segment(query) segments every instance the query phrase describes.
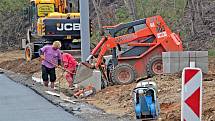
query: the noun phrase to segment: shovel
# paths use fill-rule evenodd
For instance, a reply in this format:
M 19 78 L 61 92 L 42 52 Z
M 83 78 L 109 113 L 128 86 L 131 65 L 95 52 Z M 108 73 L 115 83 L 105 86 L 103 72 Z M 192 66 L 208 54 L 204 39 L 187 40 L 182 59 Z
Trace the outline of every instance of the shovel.
M 45 59 L 44 58 L 45 61 L 53 65 L 58 68 L 62 69 L 62 70 L 67 72 L 71 74 L 76 74 L 68 70 L 61 66 L 59 66 L 56 64 L 52 62 Z
M 94 69 L 92 65 L 86 62 L 83 62 L 79 64 L 75 74 L 74 81 L 74 82 L 72 83 L 77 84 L 81 82 L 84 81 L 93 75 L 93 71 Z M 46 61 L 51 64 L 52 64 L 61 69 L 72 74 L 73 74 L 75 73 L 71 72 L 68 70 L 60 66 L 56 65 L 56 64 L 51 62 L 47 60 L 44 61 Z

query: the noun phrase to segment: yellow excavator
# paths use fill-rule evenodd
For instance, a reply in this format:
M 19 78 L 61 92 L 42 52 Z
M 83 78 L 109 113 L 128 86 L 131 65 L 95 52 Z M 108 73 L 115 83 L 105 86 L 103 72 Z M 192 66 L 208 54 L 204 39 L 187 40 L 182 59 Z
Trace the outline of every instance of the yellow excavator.
M 45 45 L 47 44 L 51 44 L 52 42 L 56 40 L 61 41 L 62 45 L 62 50 L 65 50 L 80 49 L 81 45 L 80 40 L 80 21 L 79 4 L 79 0 L 30 0 L 30 4 L 29 5 L 25 10 L 25 17 L 29 19 L 28 20 L 30 24 L 30 26 L 27 32 L 27 38 L 24 43 L 25 49 L 25 55 L 26 61 L 29 61 L 35 58 L 39 57 L 39 49 Z

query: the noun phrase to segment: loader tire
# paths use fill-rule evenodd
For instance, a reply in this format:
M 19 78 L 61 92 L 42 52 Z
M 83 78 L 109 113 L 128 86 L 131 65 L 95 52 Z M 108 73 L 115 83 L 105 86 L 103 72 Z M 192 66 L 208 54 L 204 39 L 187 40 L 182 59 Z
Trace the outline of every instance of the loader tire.
M 156 75 L 163 74 L 163 68 L 162 57 L 160 56 L 153 56 L 148 62 L 147 66 L 146 67 L 147 71 L 147 75 L 148 77 L 152 77 Z
M 136 72 L 135 70 L 131 65 L 123 63 L 124 64 L 119 64 L 112 70 L 111 74 L 112 80 L 115 84 L 124 85 L 129 84 L 135 81 L 136 77 Z
M 29 43 L 26 45 L 25 52 L 25 60 L 28 62 L 35 58 L 34 53 L 34 47 L 33 43 Z

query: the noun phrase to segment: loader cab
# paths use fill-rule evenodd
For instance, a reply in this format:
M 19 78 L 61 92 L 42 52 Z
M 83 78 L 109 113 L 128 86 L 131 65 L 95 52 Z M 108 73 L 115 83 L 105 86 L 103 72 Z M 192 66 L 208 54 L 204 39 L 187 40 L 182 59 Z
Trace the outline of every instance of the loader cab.
M 146 19 L 139 19 L 141 20 L 137 20 L 132 22 L 119 24 L 115 26 L 104 26 L 103 28 L 105 32 L 106 35 L 111 35 L 109 36 L 116 37 L 123 36 L 125 35 L 134 33 L 142 29 L 146 28 Z
M 137 33 L 147 28 L 146 21 L 146 19 L 142 19 L 138 20 L 131 22 L 119 24 L 115 26 L 107 26 L 103 27 L 108 35 L 116 39 L 116 41 L 120 43 L 121 42 L 125 40 L 128 40 L 135 39 L 134 33 Z M 120 44 L 120 48 L 119 46 L 116 52 L 116 54 L 121 57 L 131 57 L 135 56 L 138 57 L 145 52 L 151 47 L 147 46 L 145 47 L 137 46 L 130 46 L 126 43 L 124 44 Z M 151 43 L 155 40 L 155 36 L 149 36 L 143 39 L 142 38 L 136 39 L 136 42 L 143 43 Z

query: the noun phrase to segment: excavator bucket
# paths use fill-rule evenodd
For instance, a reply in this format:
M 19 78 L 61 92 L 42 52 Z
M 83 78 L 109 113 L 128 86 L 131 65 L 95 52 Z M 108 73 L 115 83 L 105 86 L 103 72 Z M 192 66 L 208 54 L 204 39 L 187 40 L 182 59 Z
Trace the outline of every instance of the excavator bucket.
M 73 83 L 76 84 L 77 84 L 88 79 L 89 78 L 93 75 L 93 69 L 89 67 L 86 63 L 81 63 L 78 65 L 78 69 L 77 67 L 75 78 Z

